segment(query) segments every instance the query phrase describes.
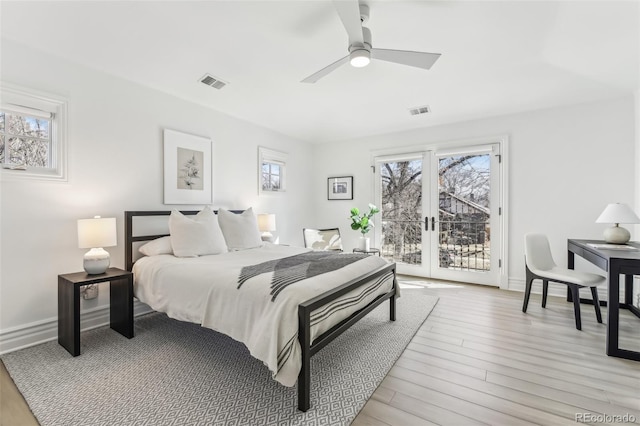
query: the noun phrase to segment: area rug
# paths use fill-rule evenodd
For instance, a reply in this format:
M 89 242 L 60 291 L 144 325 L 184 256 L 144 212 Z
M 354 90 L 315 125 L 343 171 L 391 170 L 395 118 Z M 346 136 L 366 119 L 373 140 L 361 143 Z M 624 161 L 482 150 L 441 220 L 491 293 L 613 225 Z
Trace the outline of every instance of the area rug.
M 155 313 L 135 318 L 135 338 L 129 340 L 107 327 L 85 332 L 81 336 L 81 356 L 74 358 L 55 341 L 1 356 L 7 369 L 38 420 L 43 425 L 283 425 L 348 425 L 370 397 L 435 305 L 438 298 L 408 290 L 397 301 L 397 321 L 389 322 L 389 305 L 385 302 L 312 358 L 311 408 L 307 413 L 298 412 L 296 389 L 284 387 L 272 379 L 269 371 L 261 362 L 251 357 L 243 345 L 226 336 L 197 325 L 170 319 L 165 314 Z

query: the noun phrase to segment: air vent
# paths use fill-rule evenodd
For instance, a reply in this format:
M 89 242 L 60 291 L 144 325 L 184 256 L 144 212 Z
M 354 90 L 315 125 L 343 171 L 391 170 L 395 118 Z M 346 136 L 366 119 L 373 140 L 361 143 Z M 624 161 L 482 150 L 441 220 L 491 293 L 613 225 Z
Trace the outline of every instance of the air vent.
M 199 81 L 203 83 L 216 89 L 221 89 L 228 84 L 228 83 L 221 80 L 209 74 L 205 74 Z
M 425 106 L 416 107 L 414 108 L 410 108 L 409 111 L 411 115 L 419 115 L 429 113 L 431 112 L 429 106 L 425 105 Z

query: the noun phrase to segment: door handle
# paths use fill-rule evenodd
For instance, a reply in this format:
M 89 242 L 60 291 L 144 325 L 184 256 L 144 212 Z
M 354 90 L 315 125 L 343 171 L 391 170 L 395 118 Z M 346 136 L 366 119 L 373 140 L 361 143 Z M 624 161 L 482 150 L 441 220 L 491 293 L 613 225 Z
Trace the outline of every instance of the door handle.
M 428 227 L 429 219 L 429 218 L 425 216 L 424 220 L 425 224 L 425 231 L 429 231 L 429 225 Z
M 432 217 L 432 231 L 435 231 L 435 217 Z

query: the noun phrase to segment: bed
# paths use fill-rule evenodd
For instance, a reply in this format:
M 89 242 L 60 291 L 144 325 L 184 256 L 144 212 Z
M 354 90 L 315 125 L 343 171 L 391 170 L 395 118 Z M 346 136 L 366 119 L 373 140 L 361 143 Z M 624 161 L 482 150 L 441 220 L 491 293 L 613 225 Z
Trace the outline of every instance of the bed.
M 270 370 L 274 379 L 286 386 L 298 385 L 298 409 L 305 412 L 311 407 L 310 384 L 310 360 L 312 356 L 377 306 L 389 300 L 390 320 L 395 321 L 395 298 L 399 295 L 395 273 L 395 264 L 386 262 L 378 256 L 317 252 L 307 249 L 266 243 L 259 247 L 212 255 L 185 258 L 167 254 L 161 254 L 139 257 L 136 249 L 142 243 L 165 238 L 168 234 L 134 230 L 142 221 L 170 215 L 172 211 L 125 211 L 125 255 L 126 269 L 134 273 L 134 290 L 136 297 L 156 311 L 165 312 L 169 317 L 199 324 L 230 336 L 246 345 L 252 356 L 262 361 Z M 182 211 L 182 215 L 197 215 L 199 211 Z M 325 271 L 320 265 L 330 265 Z

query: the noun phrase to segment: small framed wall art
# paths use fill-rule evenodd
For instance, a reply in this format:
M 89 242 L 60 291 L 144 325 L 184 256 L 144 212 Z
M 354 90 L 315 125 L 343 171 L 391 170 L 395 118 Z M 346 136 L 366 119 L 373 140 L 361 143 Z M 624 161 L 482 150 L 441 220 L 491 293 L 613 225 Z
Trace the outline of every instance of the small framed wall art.
M 210 139 L 204 137 L 192 135 L 172 130 L 164 129 L 164 204 L 212 204 L 212 144 Z
M 346 176 L 342 177 L 328 177 L 328 200 L 353 200 L 353 176 Z

